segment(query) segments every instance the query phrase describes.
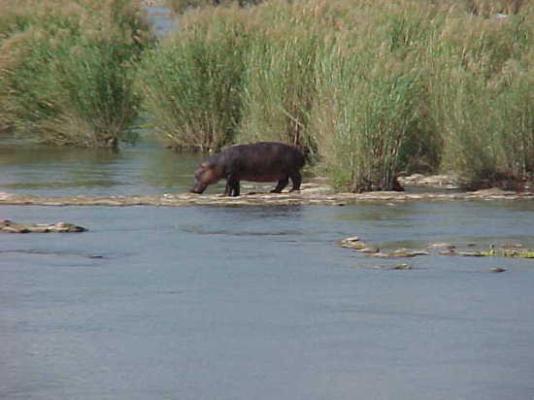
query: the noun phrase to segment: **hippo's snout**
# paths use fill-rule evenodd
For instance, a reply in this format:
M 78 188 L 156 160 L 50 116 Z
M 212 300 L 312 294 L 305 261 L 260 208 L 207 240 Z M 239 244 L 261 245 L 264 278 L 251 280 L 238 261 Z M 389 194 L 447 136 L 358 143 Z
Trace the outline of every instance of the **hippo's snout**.
M 191 193 L 200 194 L 201 194 L 206 190 L 207 186 L 207 185 L 200 182 L 197 182 L 190 191 Z

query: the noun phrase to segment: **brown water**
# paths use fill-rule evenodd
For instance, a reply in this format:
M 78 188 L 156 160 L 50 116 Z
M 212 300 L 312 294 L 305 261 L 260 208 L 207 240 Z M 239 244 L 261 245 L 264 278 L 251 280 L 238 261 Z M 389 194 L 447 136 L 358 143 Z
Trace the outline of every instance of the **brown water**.
M 186 208 L 142 207 L 68 207 L 0 206 L 0 218 L 32 222 L 68 221 L 90 228 L 83 234 L 1 235 L 0 243 L 0 399 L 221 399 L 339 400 L 368 399 L 420 399 L 513 400 L 534 398 L 534 262 L 527 260 L 430 256 L 404 260 L 376 260 L 336 246 L 337 239 L 356 234 L 377 245 L 422 247 L 431 242 L 476 243 L 482 245 L 519 241 L 534 247 L 534 202 L 483 202 L 411 203 L 393 206 L 372 204 L 338 207 L 308 206 L 274 207 L 190 207 Z M 43 148 L 0 144 L 0 191 L 53 195 L 166 193 L 188 190 L 198 155 L 182 156 L 149 144 L 127 148 L 120 153 Z M 375 265 L 393 265 L 408 261 L 415 269 L 404 271 L 374 270 Z M 496 265 L 508 269 L 499 275 L 488 271 Z

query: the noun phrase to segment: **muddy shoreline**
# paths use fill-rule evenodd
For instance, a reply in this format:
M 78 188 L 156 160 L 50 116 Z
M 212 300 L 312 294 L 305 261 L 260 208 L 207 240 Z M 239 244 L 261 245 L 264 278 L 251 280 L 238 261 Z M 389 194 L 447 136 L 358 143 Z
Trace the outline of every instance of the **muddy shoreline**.
M 154 195 L 133 195 L 125 196 L 121 195 L 101 196 L 39 196 L 8 193 L 0 193 L 0 205 L 31 205 L 54 206 L 160 206 L 172 207 L 195 206 L 203 205 L 208 206 L 258 206 L 262 205 L 271 206 L 298 205 L 335 205 L 340 206 L 365 202 L 382 202 L 387 203 L 421 201 L 452 201 L 501 200 L 534 200 L 534 192 L 526 192 L 520 193 L 495 189 L 480 190 L 473 192 L 456 192 L 452 193 L 432 191 L 424 192 L 379 192 L 357 193 L 331 193 L 327 187 L 315 185 L 304 185 L 301 193 L 292 193 L 286 192 L 278 194 L 250 192 L 238 197 L 227 197 L 219 194 L 199 195 L 187 193 Z

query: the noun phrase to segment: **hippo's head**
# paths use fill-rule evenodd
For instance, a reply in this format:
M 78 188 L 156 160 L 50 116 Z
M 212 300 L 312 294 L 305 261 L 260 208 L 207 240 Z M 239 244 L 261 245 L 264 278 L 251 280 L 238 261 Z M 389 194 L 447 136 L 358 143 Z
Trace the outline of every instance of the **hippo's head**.
M 217 169 L 215 165 L 207 162 L 203 162 L 195 172 L 195 183 L 190 192 L 199 194 L 203 193 L 208 186 L 215 183 L 221 179 L 221 174 Z

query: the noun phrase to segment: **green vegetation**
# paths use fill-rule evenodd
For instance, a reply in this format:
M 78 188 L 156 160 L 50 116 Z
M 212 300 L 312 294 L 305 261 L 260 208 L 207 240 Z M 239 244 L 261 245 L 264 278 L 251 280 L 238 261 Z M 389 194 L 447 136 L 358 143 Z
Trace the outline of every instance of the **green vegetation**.
M 137 85 L 144 99 L 144 106 L 147 112 L 148 122 L 159 136 L 164 138 L 167 144 L 172 148 L 207 151 L 218 148 L 233 141 L 241 119 L 244 66 L 244 56 L 248 43 L 248 35 L 244 33 L 245 22 L 243 17 L 236 13 L 234 9 L 219 8 L 212 13 L 193 13 L 183 23 L 182 31 L 175 37 L 170 38 L 145 56 L 138 76 Z
M 466 186 L 479 187 L 496 183 L 507 187 L 531 178 L 534 171 L 534 121 L 531 90 L 532 74 L 527 67 L 533 62 L 533 51 L 528 42 L 532 35 L 534 7 L 526 2 L 509 0 L 474 0 L 437 2 L 412 0 L 390 1 L 329 1 L 310 0 L 298 2 L 271 0 L 254 7 L 202 7 L 184 12 L 182 29 L 150 55 L 143 69 L 143 92 L 149 113 L 155 116 L 153 126 L 166 134 L 174 145 L 216 150 L 225 143 L 277 140 L 303 145 L 310 149 L 317 170 L 329 175 L 337 188 L 358 191 L 392 189 L 398 174 L 404 172 L 455 172 L 466 178 Z
M 485 251 L 481 251 L 480 254 L 481 256 L 496 257 L 523 258 L 530 259 L 534 259 L 534 250 L 523 248 L 498 248 L 490 247 L 490 249 Z
M 214 151 L 227 144 L 263 140 L 279 140 L 307 147 L 316 172 L 327 174 L 338 189 L 356 191 L 393 189 L 398 175 L 411 172 L 454 172 L 464 177 L 467 187 L 483 187 L 493 184 L 514 188 L 534 176 L 534 113 L 532 109 L 532 66 L 534 51 L 530 44 L 534 22 L 534 4 L 519 0 L 397 0 L 350 0 L 254 1 L 169 0 L 167 4 L 180 13 L 180 30 L 143 53 L 150 41 L 135 2 L 126 0 L 88 1 L 46 0 L 0 0 L 0 130 L 13 126 L 19 132 L 37 132 L 42 139 L 58 143 L 98 146 L 115 145 L 132 122 L 141 104 L 148 125 L 172 148 Z
M 44 1 L 26 0 L 22 1 L 0 0 L 0 55 L 0 125 L 14 127 L 19 134 L 35 134 L 41 140 L 58 144 L 70 144 L 84 146 L 102 146 L 115 147 L 136 116 L 139 99 L 132 91 L 133 68 L 149 38 L 147 26 L 142 22 L 140 10 L 128 0 L 87 1 L 48 0 Z

